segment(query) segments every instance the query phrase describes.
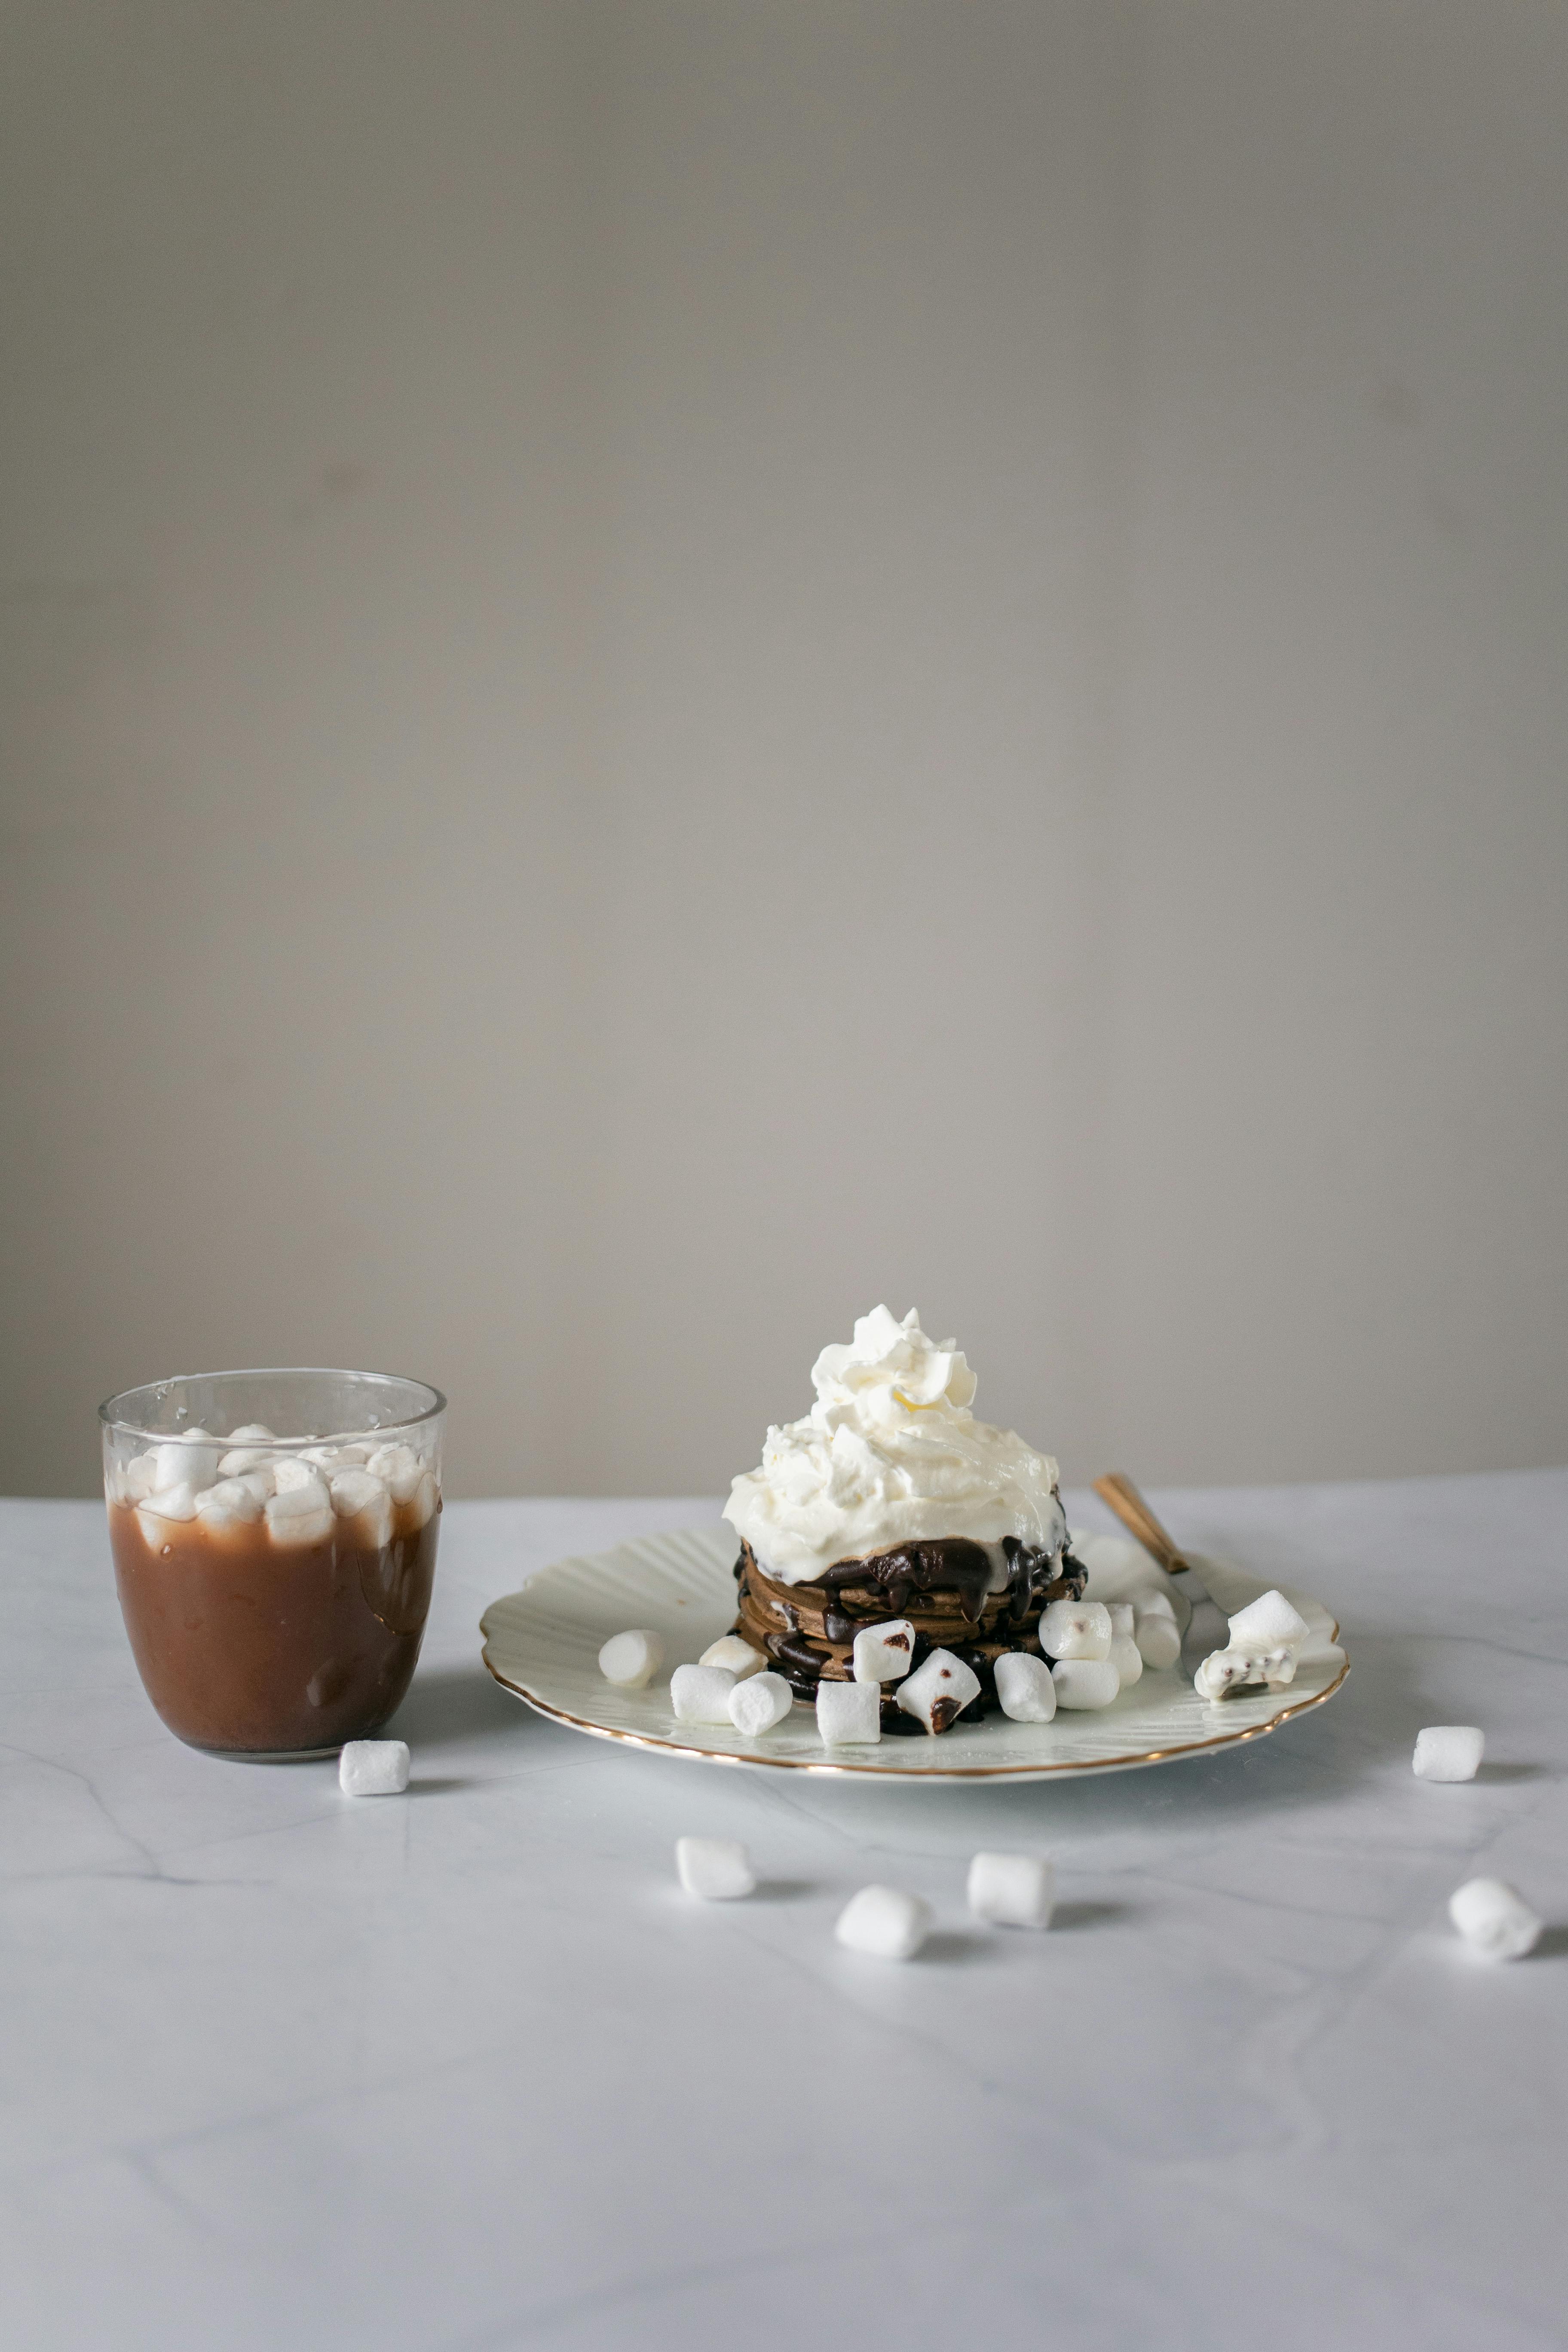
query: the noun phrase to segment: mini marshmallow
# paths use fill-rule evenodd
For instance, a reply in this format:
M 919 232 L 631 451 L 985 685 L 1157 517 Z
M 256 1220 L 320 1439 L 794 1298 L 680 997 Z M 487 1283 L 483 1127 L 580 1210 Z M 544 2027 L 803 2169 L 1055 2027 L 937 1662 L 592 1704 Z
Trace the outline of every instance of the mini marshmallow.
M 196 1515 L 216 1531 L 226 1532 L 240 1525 L 250 1523 L 259 1517 L 265 1497 L 255 1491 L 255 1482 L 247 1478 L 222 1479 L 195 1496 Z
M 1037 1633 L 1042 1648 L 1052 1659 L 1070 1658 L 1106 1660 L 1109 1656 L 1112 1636 L 1111 1620 L 1104 1603 L 1063 1600 L 1050 1603 L 1042 1614 Z
M 1109 1662 L 1117 1668 L 1121 1688 L 1130 1687 L 1141 1679 L 1144 1667 L 1143 1657 L 1131 1634 L 1119 1634 L 1113 1636 Z
M 209 1433 L 198 1428 L 183 1433 L 178 1439 L 160 1444 L 156 1450 L 156 1491 L 188 1484 L 195 1492 L 213 1484 L 218 1475 L 222 1444 L 211 1440 Z
M 852 1681 L 831 1681 L 825 1678 L 818 1682 L 816 1706 L 818 1733 L 827 1745 L 876 1744 L 881 1740 L 879 1685 Z
M 889 1886 L 872 1884 L 858 1890 L 840 1915 L 835 1928 L 837 1940 L 851 1950 L 880 1958 L 903 1961 L 913 1958 L 926 1939 L 933 1919 L 931 1907 L 921 1897 Z
M 326 1483 L 316 1465 L 301 1456 L 283 1456 L 275 1462 L 273 1469 L 274 1490 L 279 1495 L 313 1486 L 324 1486 Z
M 1483 1758 L 1485 1744 L 1484 1731 L 1474 1726 L 1427 1727 L 1419 1731 L 1413 1756 L 1413 1769 L 1415 1776 L 1437 1782 L 1459 1782 L 1472 1780 Z
M 122 1482 L 124 1494 L 130 1500 L 140 1501 L 149 1497 L 157 1488 L 157 1458 L 155 1453 L 148 1452 L 134 1457 L 124 1471 Z
M 702 1654 L 699 1663 L 705 1666 L 717 1666 L 731 1673 L 739 1682 L 762 1672 L 766 1663 L 764 1656 L 742 1636 L 731 1633 L 714 1641 Z
M 1298 1649 L 1308 1637 L 1310 1629 L 1300 1615 L 1278 1590 L 1270 1590 L 1228 1620 L 1228 1649 L 1271 1653 L 1285 1649 Z
M 676 1846 L 677 1869 L 681 1885 L 689 1895 L 707 1901 L 740 1899 L 753 1893 L 756 1882 L 745 1844 L 734 1839 L 687 1835 L 678 1839 Z
M 853 1638 L 853 1673 L 856 1682 L 879 1685 L 904 1680 L 910 1669 L 915 1636 L 914 1627 L 909 1620 L 889 1620 L 863 1628 Z
M 1112 1641 L 1124 1636 L 1131 1638 L 1134 1631 L 1135 1619 L 1133 1604 L 1127 1601 L 1104 1603 L 1111 1622 Z
M 264 1475 L 268 1480 L 269 1492 L 274 1489 L 278 1455 L 268 1448 L 249 1446 L 233 1449 L 223 1455 L 218 1465 L 220 1475 L 225 1477 L 256 1475 Z
M 407 1744 L 400 1740 L 365 1739 L 345 1743 L 340 1756 L 340 1786 L 344 1793 L 356 1798 L 404 1792 L 409 1783 L 410 1752 Z
M 729 1716 L 735 1728 L 747 1737 L 761 1737 L 790 1716 L 795 1697 L 788 1681 L 773 1672 L 764 1672 L 740 1681 L 729 1697 Z
M 895 1695 L 899 1706 L 922 1724 L 928 1732 L 934 1735 L 945 1732 L 963 1708 L 980 1693 L 981 1684 L 971 1667 L 948 1650 L 932 1650 L 920 1668 L 899 1686 Z
M 409 1505 L 416 1531 L 427 1524 L 439 1507 L 439 1489 L 433 1473 L 426 1470 L 421 1475 L 416 1485 Z
M 1524 1957 L 1535 1947 L 1543 1925 L 1510 1885 L 1493 1878 L 1479 1878 L 1466 1883 L 1451 1895 L 1448 1906 L 1451 1922 L 1468 1944 L 1490 1958 L 1511 1959 Z
M 967 1899 L 973 1914 L 995 1924 L 1043 1929 L 1048 1927 L 1054 1904 L 1054 1864 L 1047 1859 L 1026 1854 L 980 1852 L 973 1856 L 967 1877 Z
M 664 1644 L 658 1633 L 647 1629 L 632 1629 L 611 1637 L 598 1652 L 598 1668 L 606 1680 L 623 1688 L 643 1688 L 661 1670 L 665 1658 Z
M 275 1543 L 293 1549 L 319 1543 L 331 1535 L 335 1519 L 328 1488 L 312 1475 L 308 1485 L 292 1486 L 269 1497 L 263 1507 L 269 1534 Z
M 1173 1608 L 1163 1594 L 1151 1595 L 1147 1607 L 1135 1604 L 1135 1642 L 1145 1665 L 1153 1670 L 1164 1670 L 1173 1666 L 1181 1654 L 1181 1636 Z M 1157 1609 L 1152 1604 L 1156 1600 L 1161 1604 Z
M 167 1523 L 187 1523 L 196 1517 L 195 1492 L 187 1483 L 157 1491 L 137 1507 L 146 1541 L 160 1549 L 167 1539 Z
M 678 1721 L 708 1725 L 730 1723 L 729 1697 L 737 1686 L 735 1675 L 721 1668 L 687 1664 L 676 1668 L 669 1688 L 673 1709 Z
M 401 1505 L 413 1501 L 425 1466 L 412 1449 L 403 1444 L 387 1444 L 377 1447 L 370 1455 L 365 1466 L 372 1474 L 381 1477 L 388 1486 L 395 1502 Z
M 996 1658 L 994 1673 L 998 1701 L 1005 1715 L 1015 1721 L 1043 1722 L 1051 1720 L 1057 1711 L 1058 1695 L 1050 1669 L 1044 1660 L 1026 1652 L 1008 1652 Z
M 230 1433 L 226 1442 L 231 1448 L 259 1445 L 276 1443 L 276 1433 L 264 1424 L 251 1423 L 239 1426 Z
M 1100 1709 L 1111 1704 L 1121 1688 L 1118 1667 L 1107 1657 L 1068 1656 L 1058 1661 L 1051 1673 L 1059 1708 L 1082 1711 Z
M 1289 1649 L 1262 1653 L 1251 1650 L 1227 1649 L 1215 1652 L 1202 1661 L 1193 1678 L 1196 1694 L 1212 1704 L 1257 1686 L 1279 1687 L 1289 1684 L 1294 1677 L 1296 1664 L 1294 1653 Z
M 341 1517 L 360 1518 L 363 1522 L 362 1535 L 379 1549 L 391 1541 L 393 1507 L 390 1494 L 383 1482 L 363 1470 L 350 1468 L 332 1476 L 329 1492 L 334 1511 Z

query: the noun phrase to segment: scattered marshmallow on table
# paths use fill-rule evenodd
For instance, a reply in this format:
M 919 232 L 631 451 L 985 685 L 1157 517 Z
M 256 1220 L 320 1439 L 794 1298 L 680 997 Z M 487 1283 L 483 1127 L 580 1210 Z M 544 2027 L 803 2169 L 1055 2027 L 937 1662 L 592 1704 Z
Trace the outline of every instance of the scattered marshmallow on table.
M 855 1634 L 853 1644 L 853 1673 L 856 1682 L 881 1685 L 904 1679 L 910 1672 L 916 1633 L 910 1621 L 894 1619 L 866 1627 Z
M 1437 1782 L 1464 1782 L 1473 1779 L 1482 1759 L 1485 1747 L 1484 1731 L 1474 1726 L 1425 1727 L 1418 1734 L 1413 1756 L 1413 1769 L 1415 1776 Z
M 628 1688 L 644 1688 L 662 1667 L 665 1657 L 664 1645 L 658 1633 L 646 1629 L 630 1629 L 611 1637 L 600 1649 L 597 1662 L 601 1673 L 611 1684 Z
M 1098 1658 L 1069 1656 L 1058 1660 L 1051 1673 L 1059 1708 L 1084 1711 L 1104 1708 L 1115 1700 L 1121 1685 L 1118 1667 L 1109 1657 Z
M 824 1679 L 818 1681 L 816 1706 L 818 1732 L 826 1745 L 876 1744 L 881 1740 L 880 1688 L 877 1684 Z
M 720 1837 L 686 1835 L 677 1840 L 676 1859 L 679 1882 L 687 1894 L 705 1902 L 741 1899 L 753 1893 L 756 1882 L 745 1845 L 740 1841 Z
M 340 1754 L 340 1787 L 349 1796 L 364 1797 L 404 1792 L 408 1784 L 410 1769 L 410 1752 L 407 1744 L 400 1740 L 367 1739 L 345 1743 Z
M 1037 1632 L 1042 1648 L 1053 1660 L 1064 1658 L 1103 1660 L 1109 1657 L 1112 1637 L 1112 1626 L 1108 1608 L 1102 1603 L 1062 1599 L 1049 1604 L 1042 1613 Z
M 1044 1722 L 1051 1720 L 1057 1711 L 1058 1693 L 1049 1667 L 1044 1660 L 1026 1652 L 1008 1652 L 998 1657 L 994 1670 L 996 1693 L 1003 1713 L 1014 1721 Z
M 717 1666 L 733 1674 L 738 1681 L 761 1673 L 766 1664 L 764 1656 L 741 1635 L 731 1633 L 719 1638 L 703 1652 L 699 1663 L 705 1666 Z
M 980 1680 L 970 1666 L 949 1651 L 939 1649 L 931 1651 L 920 1668 L 899 1686 L 895 1695 L 899 1707 L 921 1723 L 929 1734 L 942 1734 L 980 1692 Z
M 914 1958 L 929 1934 L 932 1918 L 931 1906 L 920 1896 L 887 1885 L 873 1884 L 859 1889 L 841 1913 L 835 1928 L 836 1938 L 849 1949 L 878 1958 L 900 1961 Z
M 674 1714 L 679 1721 L 700 1724 L 730 1724 L 729 1699 L 738 1685 L 734 1675 L 722 1668 L 689 1664 L 676 1668 L 669 1687 Z
M 735 1728 L 749 1737 L 760 1737 L 786 1718 L 792 1710 L 795 1696 L 785 1678 L 768 1671 L 740 1681 L 729 1698 L 729 1717 Z
M 1476 1878 L 1458 1888 L 1450 1898 L 1448 1908 L 1452 1924 L 1473 1948 L 1491 1958 L 1507 1959 L 1523 1958 L 1533 1948 L 1541 1934 L 1542 1923 L 1510 1885 L 1493 1878 Z
M 968 1873 L 967 1895 L 970 1907 L 976 1916 L 998 1924 L 1041 1929 L 1048 1927 L 1054 1902 L 1054 1864 L 1047 1859 L 1029 1854 L 984 1852 L 974 1854 Z

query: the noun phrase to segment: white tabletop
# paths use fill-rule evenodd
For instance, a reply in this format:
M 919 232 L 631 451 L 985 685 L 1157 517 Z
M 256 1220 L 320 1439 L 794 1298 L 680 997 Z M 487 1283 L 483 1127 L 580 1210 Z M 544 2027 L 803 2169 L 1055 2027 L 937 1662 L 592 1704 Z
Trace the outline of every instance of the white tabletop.
M 485 1676 L 475 1628 L 483 1606 L 552 1558 L 712 1515 L 701 1503 L 518 1502 L 448 1507 L 426 1656 L 396 1726 L 415 1752 L 405 1799 L 344 1801 L 331 1763 L 252 1767 L 204 1758 L 164 1733 L 141 1693 L 115 1606 L 101 1513 L 86 1504 L 1 1504 L 0 2341 L 12 2352 L 479 2352 L 479 2347 L 1089 2347 L 1181 2352 L 1251 2336 L 1273 2347 L 1513 2352 L 1564 2342 L 1568 2076 L 1568 1473 L 1160 1498 L 1179 1538 L 1318 1594 L 1342 1621 L 1352 1673 L 1333 1702 L 1239 1752 L 1064 1786 L 905 1789 L 728 1770 L 628 1752 L 539 1719 Z M 981 1845 L 1054 1853 L 1063 1906 L 1049 1935 L 980 1929 L 963 1909 L 966 1858 Z M 872 1877 L 918 1888 L 938 1906 L 941 1936 L 909 1967 L 857 1958 L 832 1942 L 837 1908 Z M 1480 1871 L 1511 1879 L 1553 1926 L 1535 1958 L 1512 1966 L 1474 1960 L 1445 1924 L 1451 1888 Z M 671 1846 L 688 1830 L 742 1836 L 766 1883 L 746 1904 L 700 1906 L 675 1888 Z M 1416 1728 L 1446 1720 L 1484 1725 L 1489 1759 L 1474 1785 L 1430 1786 L 1409 1769 Z

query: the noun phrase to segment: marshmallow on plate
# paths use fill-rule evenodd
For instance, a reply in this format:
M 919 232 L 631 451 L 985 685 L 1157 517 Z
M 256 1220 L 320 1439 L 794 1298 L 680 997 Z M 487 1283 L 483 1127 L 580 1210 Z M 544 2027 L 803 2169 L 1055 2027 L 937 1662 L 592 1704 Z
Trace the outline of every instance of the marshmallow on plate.
M 677 1840 L 676 1855 L 679 1880 L 687 1894 L 701 1900 L 733 1900 L 752 1895 L 757 1883 L 743 1843 L 728 1838 L 686 1835 Z
M 340 1785 L 344 1793 L 354 1797 L 402 1793 L 407 1787 L 410 1769 L 410 1753 L 407 1744 L 400 1740 L 366 1739 L 345 1743 L 340 1755 Z
M 880 1685 L 902 1680 L 910 1672 L 916 1632 L 910 1621 L 895 1619 L 867 1626 L 856 1633 L 853 1643 L 853 1676 L 858 1683 Z
M 732 1674 L 740 1681 L 762 1672 L 766 1663 L 764 1656 L 740 1635 L 731 1633 L 719 1638 L 703 1652 L 699 1663 L 705 1666 L 718 1666 Z
M 1287 1650 L 1297 1651 L 1309 1636 L 1309 1625 L 1279 1591 L 1271 1589 L 1228 1620 L 1228 1648 L 1263 1654 Z
M 980 1680 L 970 1666 L 949 1651 L 932 1650 L 918 1670 L 899 1685 L 895 1694 L 898 1706 L 921 1722 L 930 1735 L 942 1734 L 980 1692 Z
M 1453 1926 L 1472 1948 L 1489 1958 L 1506 1959 L 1523 1958 L 1533 1948 L 1541 1934 L 1542 1923 L 1510 1885 L 1493 1878 L 1476 1878 L 1458 1888 L 1450 1898 L 1448 1908 Z
M 1113 1628 L 1108 1609 L 1103 1603 L 1063 1599 L 1050 1603 L 1041 1615 L 1037 1633 L 1042 1649 L 1053 1660 L 1067 1658 L 1102 1660 L 1109 1658 Z
M 741 1680 L 729 1696 L 730 1719 L 737 1730 L 749 1737 L 761 1737 L 790 1715 L 795 1698 L 790 1685 L 784 1677 L 768 1671 Z
M 818 1733 L 827 1745 L 876 1744 L 881 1740 L 880 1688 L 877 1684 L 851 1681 L 832 1681 L 825 1678 L 818 1681 L 816 1707 Z
M 858 1891 L 840 1915 L 835 1928 L 836 1938 L 849 1949 L 878 1958 L 902 1961 L 915 1957 L 930 1932 L 932 1916 L 930 1906 L 920 1896 L 887 1885 L 872 1884 Z
M 1413 1756 L 1413 1770 L 1416 1776 L 1438 1782 L 1460 1782 L 1473 1780 L 1484 1755 L 1484 1732 L 1476 1726 L 1433 1726 L 1419 1730 Z
M 730 1723 L 729 1697 L 737 1686 L 736 1677 L 725 1669 L 691 1664 L 679 1665 L 670 1680 L 670 1696 L 676 1718 L 683 1722 L 711 1725 Z
M 1057 1712 L 1058 1694 L 1049 1666 L 1042 1659 L 1022 1651 L 1005 1653 L 997 1658 L 994 1671 L 996 1694 L 1003 1713 L 1014 1721 L 1049 1722 Z
M 663 1665 L 665 1655 L 664 1644 L 658 1633 L 648 1629 L 629 1629 L 609 1638 L 598 1652 L 598 1665 L 601 1673 L 610 1683 L 625 1688 L 644 1688 Z
M 1144 1664 L 1152 1670 L 1163 1670 L 1174 1666 L 1180 1655 L 1182 1641 L 1173 1605 L 1164 1593 L 1152 1593 L 1134 1602 L 1134 1638 Z
M 1048 1859 L 1023 1853 L 981 1852 L 973 1855 L 967 1876 L 967 1897 L 971 1910 L 978 1916 L 994 1923 L 1040 1929 L 1048 1927 L 1054 1902 L 1054 1865 Z
M 292 1486 L 269 1496 L 264 1507 L 268 1533 L 275 1543 L 288 1548 L 300 1548 L 319 1543 L 331 1535 L 334 1525 L 334 1513 L 329 1490 L 313 1474 L 308 1484 Z
M 1119 1667 L 1108 1657 L 1096 1658 L 1073 1655 L 1059 1659 L 1051 1670 L 1059 1708 L 1082 1711 L 1100 1709 L 1113 1703 L 1121 1688 Z

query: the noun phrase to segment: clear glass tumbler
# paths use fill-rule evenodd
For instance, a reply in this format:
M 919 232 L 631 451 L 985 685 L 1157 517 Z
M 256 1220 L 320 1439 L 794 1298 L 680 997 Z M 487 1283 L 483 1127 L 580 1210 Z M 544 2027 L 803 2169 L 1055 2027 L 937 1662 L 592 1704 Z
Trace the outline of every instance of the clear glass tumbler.
M 118 1594 L 138 1669 L 157 1714 L 182 1740 L 205 1750 L 263 1759 L 326 1755 L 384 1725 L 404 1697 L 416 1667 L 430 1601 L 439 1527 L 446 1399 L 435 1389 L 403 1378 L 347 1370 L 292 1368 L 187 1375 L 125 1391 L 100 1405 L 106 1498 Z

